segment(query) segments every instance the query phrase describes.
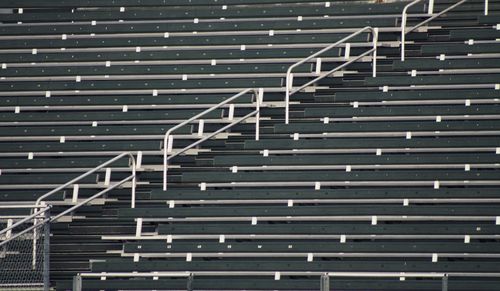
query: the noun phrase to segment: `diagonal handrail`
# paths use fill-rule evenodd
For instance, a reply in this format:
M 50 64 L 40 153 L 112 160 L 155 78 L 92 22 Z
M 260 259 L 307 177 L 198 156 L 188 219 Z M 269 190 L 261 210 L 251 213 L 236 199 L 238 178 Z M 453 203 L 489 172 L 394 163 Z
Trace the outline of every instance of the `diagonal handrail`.
M 285 88 L 286 86 L 285 107 L 285 123 L 289 124 L 289 110 L 290 96 L 320 80 L 347 66 L 352 63 L 353 63 L 367 55 L 372 54 L 372 73 L 373 77 L 376 77 L 376 64 L 377 54 L 378 32 L 378 28 L 374 28 L 369 26 L 365 27 L 334 43 L 290 66 L 286 73 L 286 81 Z M 371 32 L 373 47 L 369 50 L 358 56 L 350 60 L 319 76 L 313 80 L 297 88 L 293 89 L 293 77 L 292 70 L 297 67 L 315 58 L 349 40 L 367 31 Z
M 132 181 L 131 204 L 131 208 L 135 208 L 135 202 L 136 180 L 136 162 L 134 156 L 131 152 L 124 152 L 113 158 L 101 164 L 96 167 L 73 179 L 62 185 L 57 187 L 41 196 L 36 200 L 35 205 L 39 205 L 45 199 L 51 196 L 59 191 L 68 187 L 72 185 L 86 177 L 100 170 L 105 167 L 126 156 L 129 156 L 131 163 L 131 169 L 132 175 L 128 177 Z
M 438 13 L 434 14 L 433 15 L 434 0 L 429 0 L 428 9 L 428 14 L 432 16 L 425 20 L 408 29 L 406 27 L 408 15 L 407 13 L 408 9 L 425 0 L 415 0 L 405 6 L 402 12 L 401 17 L 401 61 L 405 61 L 405 50 L 406 34 L 411 32 L 425 24 L 453 9 L 469 0 L 462 0 L 452 5 Z M 485 0 L 485 16 L 487 13 L 487 0 Z
M 163 148 L 163 190 L 167 191 L 167 183 L 168 161 L 169 160 L 181 154 L 220 133 L 236 125 L 253 116 L 256 116 L 255 125 L 255 140 L 259 140 L 260 112 L 260 108 L 263 98 L 264 89 L 262 88 L 257 89 L 248 88 L 233 96 L 192 117 L 184 121 L 169 129 L 165 134 Z M 253 92 L 255 97 L 256 97 L 255 104 L 256 109 L 248 114 L 219 129 L 216 131 L 207 135 L 193 143 L 174 153 L 169 156 L 172 151 L 173 143 L 173 137 L 172 133 L 176 130 L 186 125 L 227 104 L 251 92 Z M 203 120 L 200 119 L 200 127 L 203 127 Z

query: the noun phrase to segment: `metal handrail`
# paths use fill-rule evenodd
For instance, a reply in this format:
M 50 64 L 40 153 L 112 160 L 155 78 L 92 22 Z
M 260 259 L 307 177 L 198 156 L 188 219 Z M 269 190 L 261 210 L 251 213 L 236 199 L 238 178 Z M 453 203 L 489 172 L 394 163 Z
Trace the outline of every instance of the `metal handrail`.
M 376 77 L 376 64 L 377 52 L 378 32 L 378 28 L 374 28 L 367 26 L 334 43 L 298 62 L 289 67 L 286 74 L 286 81 L 285 88 L 286 86 L 285 107 L 285 123 L 289 124 L 289 104 L 290 96 L 318 81 L 328 76 L 367 55 L 373 53 L 372 60 L 372 73 L 373 77 Z M 372 35 L 372 39 L 373 47 L 364 53 L 335 68 L 307 83 L 293 90 L 293 77 L 292 70 L 297 67 L 307 62 L 336 47 L 354 37 L 369 30 Z
M 500 273 L 446 272 L 346 272 L 300 271 L 227 271 L 223 272 L 219 271 L 193 271 L 189 272 L 169 271 L 161 271 L 157 272 L 112 272 L 90 273 L 79 273 L 73 277 L 73 291 L 82 291 L 83 278 L 101 278 L 105 277 L 124 278 L 132 278 L 136 277 L 143 278 L 189 278 L 191 281 L 195 276 L 200 277 L 239 276 L 273 276 L 277 281 L 282 276 L 320 276 L 321 280 L 321 291 L 330 290 L 329 285 L 329 277 L 371 278 L 417 278 L 438 279 L 442 279 L 442 291 L 448 290 L 448 278 L 454 278 L 480 277 L 483 278 L 496 278 L 500 277 Z
M 429 0 L 428 10 L 428 14 L 432 16 L 425 20 L 406 30 L 407 19 L 408 17 L 407 13 L 408 9 L 418 3 L 419 3 L 425 0 L 415 0 L 405 6 L 402 12 L 401 17 L 401 61 L 405 61 L 405 36 L 409 33 L 440 16 L 469 0 L 462 0 L 450 6 L 437 14 L 433 14 L 434 0 Z M 485 0 L 485 16 L 487 13 L 487 0 Z
M 339 271 L 324 272 L 320 271 L 281 271 L 281 275 L 288 275 L 292 276 L 305 275 L 313 276 L 326 274 L 331 277 L 368 277 L 377 278 L 375 277 L 386 278 L 412 277 L 419 278 L 439 278 L 444 276 L 453 277 L 474 277 L 491 278 L 500 277 L 500 272 L 485 272 L 481 273 L 475 272 L 385 272 L 369 271 L 365 272 L 347 271 L 343 272 Z M 122 278 L 125 277 L 187 277 L 191 274 L 198 276 L 274 276 L 276 272 L 272 271 L 193 271 L 189 272 L 179 271 L 156 271 L 154 272 L 116 272 L 78 273 L 76 276 L 91 278 L 112 277 Z
M 245 120 L 253 116 L 256 116 L 255 125 L 255 140 L 259 140 L 260 110 L 260 106 L 263 100 L 263 88 L 255 89 L 250 88 L 244 90 L 237 94 L 188 119 L 171 128 L 166 132 L 164 137 L 163 152 L 164 156 L 163 163 L 163 190 L 167 191 L 167 183 L 168 161 L 169 160 L 181 154 L 220 133 Z M 189 124 L 203 116 L 243 96 L 249 92 L 253 92 L 256 98 L 255 105 L 256 109 L 248 114 L 223 127 L 176 152 L 170 155 L 167 155 L 171 152 L 173 143 L 173 135 L 171 135 L 174 131 L 188 124 Z M 201 119 L 200 122 L 204 122 Z
M 136 162 L 134 157 L 131 152 L 125 152 L 109 160 L 90 170 L 79 176 L 56 188 L 48 192 L 41 196 L 36 200 L 35 205 L 39 205 L 44 199 L 49 197 L 61 190 L 66 188 L 69 186 L 74 184 L 80 180 L 94 173 L 111 164 L 125 156 L 129 156 L 131 161 L 131 169 L 132 175 L 127 178 L 132 179 L 131 207 L 131 208 L 135 208 L 135 202 L 136 180 Z M 110 187 L 104 190 L 107 192 Z

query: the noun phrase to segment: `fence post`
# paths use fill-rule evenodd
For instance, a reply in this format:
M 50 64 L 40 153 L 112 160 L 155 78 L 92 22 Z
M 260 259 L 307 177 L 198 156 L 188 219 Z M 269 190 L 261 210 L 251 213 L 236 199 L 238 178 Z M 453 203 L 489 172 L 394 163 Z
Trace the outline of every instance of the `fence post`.
M 328 291 L 330 290 L 329 277 L 328 273 L 325 273 L 321 275 L 320 284 L 320 291 Z
M 43 249 L 44 253 L 43 268 L 43 277 L 44 291 L 49 291 L 50 289 L 50 217 L 51 219 L 50 213 L 50 209 L 49 209 L 43 214 L 45 215 L 44 234 L 44 244 Z

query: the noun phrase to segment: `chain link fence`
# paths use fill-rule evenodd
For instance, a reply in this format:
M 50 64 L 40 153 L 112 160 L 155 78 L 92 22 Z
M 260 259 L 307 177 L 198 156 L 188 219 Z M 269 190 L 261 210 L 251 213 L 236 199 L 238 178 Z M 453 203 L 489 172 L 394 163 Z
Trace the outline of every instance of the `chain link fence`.
M 45 234 L 50 232 L 45 231 L 49 224 L 44 223 L 44 212 L 23 222 L 18 220 L 8 219 L 1 229 L 12 228 L 0 235 L 0 291 L 9 290 L 44 290 L 44 275 L 48 275 L 48 252 L 48 238 Z

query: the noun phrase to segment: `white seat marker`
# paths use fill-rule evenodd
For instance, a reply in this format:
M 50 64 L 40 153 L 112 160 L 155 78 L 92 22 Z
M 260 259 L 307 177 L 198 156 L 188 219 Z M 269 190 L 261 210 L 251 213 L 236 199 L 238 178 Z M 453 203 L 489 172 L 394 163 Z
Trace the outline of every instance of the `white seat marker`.
M 438 254 L 437 253 L 433 253 L 432 256 L 432 262 L 435 263 L 438 261 Z
M 315 190 L 320 190 L 321 188 L 321 183 L 319 182 L 315 182 Z
M 281 274 L 280 272 L 275 272 L 274 280 L 280 280 Z

